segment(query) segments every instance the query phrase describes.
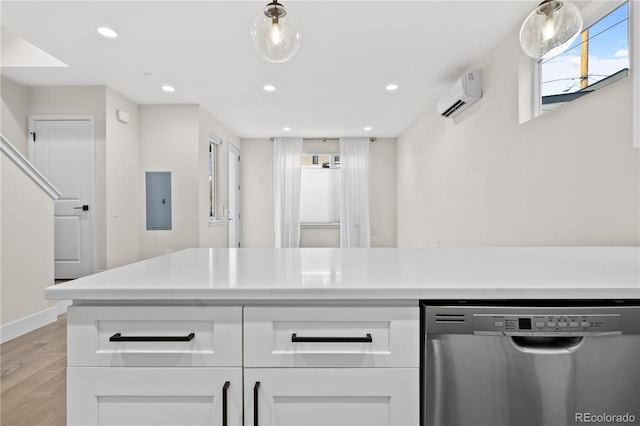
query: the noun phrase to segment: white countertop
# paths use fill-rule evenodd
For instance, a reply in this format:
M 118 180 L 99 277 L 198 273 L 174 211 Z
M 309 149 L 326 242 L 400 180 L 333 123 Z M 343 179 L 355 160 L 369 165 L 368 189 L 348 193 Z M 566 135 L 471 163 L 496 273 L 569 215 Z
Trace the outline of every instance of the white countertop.
M 411 301 L 421 299 L 620 299 L 640 298 L 640 247 L 552 247 L 548 248 L 529 248 L 347 249 L 312 248 L 302 249 L 187 249 L 46 288 L 45 292 L 47 299 L 74 300 L 145 300 L 273 301 L 284 300 Z

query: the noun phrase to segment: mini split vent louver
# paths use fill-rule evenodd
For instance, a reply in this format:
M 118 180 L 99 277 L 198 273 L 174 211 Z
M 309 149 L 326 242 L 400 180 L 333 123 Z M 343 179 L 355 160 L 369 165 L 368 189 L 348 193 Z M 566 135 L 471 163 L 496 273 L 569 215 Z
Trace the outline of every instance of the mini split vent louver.
M 482 72 L 479 70 L 468 72 L 459 79 L 456 82 L 436 103 L 437 110 L 439 114 L 445 117 L 451 118 L 455 117 L 470 106 L 482 98 Z

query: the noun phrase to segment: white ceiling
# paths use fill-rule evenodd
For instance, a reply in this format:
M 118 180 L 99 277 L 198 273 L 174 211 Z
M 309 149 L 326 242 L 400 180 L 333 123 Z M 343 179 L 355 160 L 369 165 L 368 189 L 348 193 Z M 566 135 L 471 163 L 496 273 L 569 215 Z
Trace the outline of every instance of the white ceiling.
M 2 26 L 65 63 L 70 67 L 2 67 L 2 74 L 24 85 L 106 85 L 139 104 L 199 104 L 241 138 L 256 138 L 287 135 L 326 137 L 367 135 L 363 126 L 372 126 L 371 136 L 396 137 L 432 105 L 462 73 L 520 24 L 538 2 L 528 0 L 496 1 L 325 1 L 286 0 L 282 2 L 298 20 L 302 31 L 301 47 L 289 62 L 272 64 L 259 57 L 252 47 L 249 31 L 251 21 L 268 1 L 43 1 L 4 1 L 0 4 Z M 96 34 L 96 27 L 109 26 L 121 33 L 119 38 L 111 40 Z M 176 86 L 176 92 L 168 94 L 159 90 L 162 83 Z M 386 92 L 385 84 L 396 82 L 400 87 L 396 92 Z M 262 86 L 269 83 L 278 87 L 274 93 L 263 92 Z M 150 81 L 142 75 L 148 71 L 158 77 Z M 283 125 L 293 128 L 288 134 L 282 130 Z

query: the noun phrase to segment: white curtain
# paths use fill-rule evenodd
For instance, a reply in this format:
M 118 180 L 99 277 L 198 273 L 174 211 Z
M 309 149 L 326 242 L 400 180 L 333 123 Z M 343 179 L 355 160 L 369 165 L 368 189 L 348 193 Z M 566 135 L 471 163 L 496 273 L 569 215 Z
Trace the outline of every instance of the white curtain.
M 369 138 L 340 138 L 341 170 L 342 175 L 340 229 L 340 245 L 345 248 L 358 247 L 370 247 L 369 200 L 368 178 L 369 162 Z
M 299 216 L 300 210 L 301 178 L 301 161 L 303 140 L 299 138 L 278 138 L 274 139 L 273 182 L 274 216 L 275 248 L 299 247 L 300 229 L 300 220 Z

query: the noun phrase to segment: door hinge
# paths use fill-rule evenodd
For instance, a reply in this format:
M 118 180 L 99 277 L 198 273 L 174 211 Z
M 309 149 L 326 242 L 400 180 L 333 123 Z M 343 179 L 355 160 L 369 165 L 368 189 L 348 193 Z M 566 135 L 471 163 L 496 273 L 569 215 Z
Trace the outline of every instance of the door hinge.
M 34 132 L 30 132 L 31 136 L 32 134 L 33 142 L 37 141 L 36 140 L 36 133 Z
M 240 156 L 238 156 L 238 162 L 242 161 L 241 160 Z

